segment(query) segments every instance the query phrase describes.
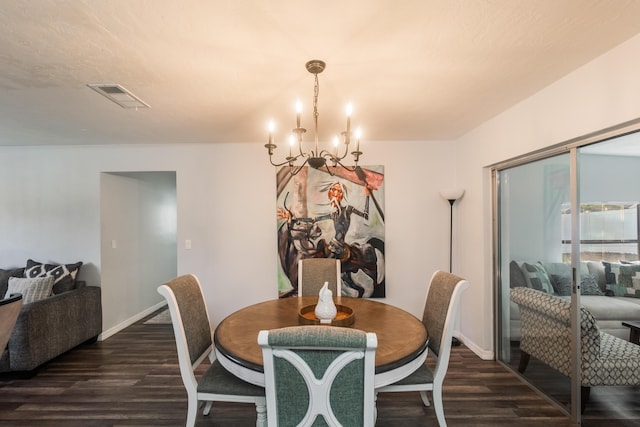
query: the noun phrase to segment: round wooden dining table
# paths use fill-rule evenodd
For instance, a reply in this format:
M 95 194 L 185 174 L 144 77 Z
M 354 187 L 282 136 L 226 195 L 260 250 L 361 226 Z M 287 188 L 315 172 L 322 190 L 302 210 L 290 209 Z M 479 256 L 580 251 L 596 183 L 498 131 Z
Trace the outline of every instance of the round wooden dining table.
M 424 363 L 427 356 L 428 335 L 423 323 L 413 315 L 399 308 L 371 299 L 339 297 L 334 299 L 336 305 L 345 306 L 353 310 L 354 322 L 348 327 L 376 333 L 378 341 L 375 359 L 375 388 L 394 383 L 409 375 Z M 229 371 L 241 379 L 260 386 L 264 386 L 262 350 L 257 341 L 259 331 L 299 325 L 303 323 L 298 316 L 301 309 L 317 303 L 318 296 L 282 298 L 255 304 L 239 310 L 226 317 L 217 327 L 214 334 L 214 341 L 216 356 L 222 365 Z

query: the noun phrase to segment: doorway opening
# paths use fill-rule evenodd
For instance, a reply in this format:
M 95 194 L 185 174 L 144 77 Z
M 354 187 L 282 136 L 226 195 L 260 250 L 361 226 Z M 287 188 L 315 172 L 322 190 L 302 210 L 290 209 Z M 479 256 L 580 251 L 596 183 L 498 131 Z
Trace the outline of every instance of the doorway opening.
M 104 338 L 111 335 L 156 310 L 163 302 L 156 290 L 159 285 L 177 276 L 177 204 L 175 171 L 153 171 L 149 172 L 102 172 L 100 182 L 100 215 L 101 267 Z

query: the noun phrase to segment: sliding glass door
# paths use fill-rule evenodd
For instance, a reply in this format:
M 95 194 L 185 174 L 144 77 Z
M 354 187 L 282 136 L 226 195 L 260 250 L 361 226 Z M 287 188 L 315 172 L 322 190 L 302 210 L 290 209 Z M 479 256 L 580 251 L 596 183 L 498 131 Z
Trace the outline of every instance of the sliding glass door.
M 511 291 L 517 289 L 537 290 L 543 295 L 554 295 L 563 280 L 563 295 L 570 296 L 571 276 L 571 265 L 564 257 L 565 245 L 563 241 L 569 240 L 563 214 L 571 200 L 570 155 L 566 153 L 497 171 L 498 195 L 498 212 L 500 280 L 498 287 L 500 313 L 499 334 L 499 359 L 524 375 L 534 386 L 553 398 L 569 411 L 571 403 L 571 385 L 569 377 L 545 364 L 559 355 L 547 354 L 546 349 L 554 353 L 554 348 L 545 348 L 544 342 L 546 338 L 554 342 L 563 341 L 565 359 L 570 357 L 569 325 L 562 331 L 556 329 L 553 320 L 542 319 L 534 313 L 523 320 L 522 315 L 528 315 L 512 297 Z M 521 349 L 521 339 L 525 340 L 532 348 Z M 541 298 L 535 302 L 542 307 L 548 302 Z M 558 325 L 563 322 L 558 318 Z
M 577 423 L 586 426 L 601 425 L 603 419 L 612 425 L 628 425 L 629 420 L 640 423 L 640 387 L 624 385 L 630 381 L 618 378 L 615 385 L 581 386 L 581 376 L 610 376 L 606 370 L 596 374 L 584 369 L 585 362 L 578 355 L 628 345 L 630 328 L 624 324 L 640 320 L 640 217 L 637 209 L 640 198 L 640 133 L 635 124 L 542 153 L 527 160 L 513 161 L 494 167 L 495 192 L 496 346 L 497 358 L 566 410 Z

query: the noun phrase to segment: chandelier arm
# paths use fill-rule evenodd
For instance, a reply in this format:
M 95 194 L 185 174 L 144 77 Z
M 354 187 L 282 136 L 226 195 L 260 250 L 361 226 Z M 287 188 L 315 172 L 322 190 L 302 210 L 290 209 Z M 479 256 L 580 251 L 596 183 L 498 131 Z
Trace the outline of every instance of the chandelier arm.
M 330 176 L 334 176 L 335 174 L 335 170 L 336 168 L 335 163 L 331 168 L 326 164 L 325 163 L 324 168 L 326 171 Z M 333 171 L 331 169 L 332 167 Z
M 269 159 L 271 165 L 278 167 L 288 164 L 293 167 L 293 162 L 294 162 L 300 157 L 302 157 L 300 155 L 293 157 L 287 157 L 283 162 L 279 163 L 274 163 L 272 159 L 272 157 L 270 154 Z
M 347 168 L 342 165 L 341 161 L 349 154 L 347 146 L 343 155 L 342 156 L 338 156 L 326 150 L 322 150 L 319 157 L 323 157 L 330 161 L 334 163 L 340 164 L 343 167 Z M 354 156 L 354 162 L 357 166 L 359 160 L 359 156 L 363 154 L 361 151 L 354 151 L 350 153 Z M 355 171 L 355 165 L 353 169 Z
M 346 166 L 341 163 L 340 160 L 334 160 L 334 164 L 336 164 L 348 171 L 355 172 L 358 166 L 357 162 L 356 160 L 354 166 Z M 336 167 L 335 165 L 334 168 Z
M 356 158 L 355 163 L 352 167 L 343 165 L 341 161 L 344 157 L 340 158 L 336 156 L 325 150 L 323 150 L 320 157 L 324 157 L 327 161 L 324 166 L 327 170 L 327 172 L 333 175 L 329 169 L 328 161 L 334 164 L 331 166 L 335 169 L 338 165 L 348 171 L 354 172 L 358 166 Z
M 333 156 L 340 160 L 344 159 L 349 153 L 349 143 L 345 142 L 344 145 L 344 152 L 342 156 L 338 156 L 336 152 L 336 154 L 337 155 Z
M 304 159 L 306 160 L 299 166 L 294 166 L 290 164 L 290 174 L 293 176 L 297 175 L 303 168 L 303 167 L 307 165 L 308 159 Z

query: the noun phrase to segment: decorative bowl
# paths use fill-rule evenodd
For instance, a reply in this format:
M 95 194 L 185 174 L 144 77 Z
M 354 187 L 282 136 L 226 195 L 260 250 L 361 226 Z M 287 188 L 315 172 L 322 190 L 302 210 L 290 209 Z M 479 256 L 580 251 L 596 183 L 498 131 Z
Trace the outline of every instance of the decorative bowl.
M 355 320 L 355 315 L 353 311 L 350 307 L 338 304 L 336 304 L 337 314 L 330 324 L 326 322 L 326 325 L 335 326 L 349 326 L 353 324 Z M 299 324 L 311 325 L 316 324 L 321 325 L 320 320 L 316 317 L 315 312 L 316 304 L 301 307 L 298 314 Z

